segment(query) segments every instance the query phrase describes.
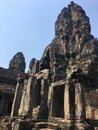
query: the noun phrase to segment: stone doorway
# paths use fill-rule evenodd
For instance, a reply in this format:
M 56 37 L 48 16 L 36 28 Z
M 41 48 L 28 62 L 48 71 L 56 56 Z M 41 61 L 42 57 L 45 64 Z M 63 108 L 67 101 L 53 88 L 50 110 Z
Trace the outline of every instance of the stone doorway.
M 52 116 L 55 117 L 64 118 L 64 95 L 65 85 L 60 85 L 62 86 L 57 86 L 53 88 L 53 96 L 52 109 Z

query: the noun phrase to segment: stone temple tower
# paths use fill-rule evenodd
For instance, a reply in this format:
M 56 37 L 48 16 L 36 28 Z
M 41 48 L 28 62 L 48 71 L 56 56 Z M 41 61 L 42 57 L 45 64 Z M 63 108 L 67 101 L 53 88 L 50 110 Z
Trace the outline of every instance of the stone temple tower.
M 24 76 L 18 75 L 17 83 L 16 88 L 15 95 L 13 101 L 11 113 L 11 117 L 14 121 L 8 124 L 12 130 L 39 130 L 43 128 L 44 130 L 48 129 L 53 130 L 51 129 L 58 130 L 94 130 L 94 128 L 98 129 L 98 125 L 94 122 L 98 120 L 98 105 L 97 101 L 98 97 L 98 42 L 91 33 L 91 28 L 90 24 L 89 19 L 84 10 L 78 5 L 73 2 L 71 2 L 68 6 L 64 8 L 58 16 L 55 25 L 55 36 L 51 43 L 46 47 L 40 60 L 39 61 L 33 58 L 30 63 L 30 68 L 28 74 L 24 74 Z

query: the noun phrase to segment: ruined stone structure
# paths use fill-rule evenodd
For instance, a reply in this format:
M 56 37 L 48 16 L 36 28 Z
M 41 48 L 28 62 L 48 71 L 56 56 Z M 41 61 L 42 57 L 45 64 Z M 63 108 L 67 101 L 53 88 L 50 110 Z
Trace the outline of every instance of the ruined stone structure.
M 43 54 L 41 59 L 39 61 L 33 58 L 30 63 L 29 68 L 28 74 L 26 74 L 15 71 L 12 73 L 17 73 L 17 76 L 13 78 L 15 82 L 8 80 L 7 84 L 15 84 L 8 90 L 12 91 L 14 86 L 15 91 L 13 102 L 10 98 L 12 108 L 10 108 L 9 114 L 7 114 L 7 111 L 3 109 L 2 105 L 4 105 L 4 101 L 0 100 L 0 116 L 2 116 L 1 111 L 6 112 L 4 115 L 5 117 L 1 117 L 0 122 L 0 130 L 98 130 L 98 102 L 97 104 L 98 96 L 98 41 L 90 34 L 91 29 L 89 19 L 86 14 L 84 10 L 78 5 L 73 2 L 71 2 L 66 9 L 66 7 L 62 10 L 57 19 L 55 25 L 55 37 L 52 42 L 52 43 L 47 46 Z M 1 76 L 2 80 L 0 80 L 1 87 L 3 86 L 2 81 L 3 81 L 5 89 L 7 90 L 5 83 L 5 77 Z M 9 69 L 4 72 L 13 72 Z M 17 86 L 16 84 L 16 78 L 17 77 Z M 5 115 L 10 115 L 11 115 L 6 117 Z M 9 92 L 7 93 L 11 96 Z M 3 93 L 3 90 L 0 92 Z
M 27 74 L 25 74 L 21 72 L 11 70 L 2 68 L 0 66 L 0 116 L 4 116 L 8 115 L 6 116 L 10 115 L 11 111 L 12 104 L 16 88 L 17 83 L 17 79 L 18 75 L 21 75 L 22 77 L 26 75 Z
M 25 72 L 25 65 L 26 67 L 25 63 L 25 59 L 22 52 L 18 52 L 11 60 L 9 64 L 9 69 L 12 70 L 16 71 Z

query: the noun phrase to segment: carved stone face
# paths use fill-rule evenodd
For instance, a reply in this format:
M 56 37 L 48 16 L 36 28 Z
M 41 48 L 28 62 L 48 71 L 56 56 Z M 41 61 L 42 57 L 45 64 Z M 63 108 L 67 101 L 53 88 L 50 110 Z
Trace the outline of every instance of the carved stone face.
M 75 4 L 72 4 L 68 7 L 70 8 L 65 8 L 62 10 L 60 15 L 59 15 L 57 20 L 55 24 L 55 32 L 56 36 L 66 35 L 67 34 L 72 35 L 72 34 L 77 32 L 84 33 L 90 33 L 91 29 L 90 26 L 89 19 L 86 15 L 85 12 L 79 5 Z

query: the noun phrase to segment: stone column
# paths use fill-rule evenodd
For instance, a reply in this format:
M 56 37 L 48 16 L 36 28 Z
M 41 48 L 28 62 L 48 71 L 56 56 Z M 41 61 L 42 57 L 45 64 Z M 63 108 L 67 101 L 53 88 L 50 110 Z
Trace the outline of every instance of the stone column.
M 86 119 L 86 115 L 85 104 L 85 100 L 84 91 L 84 87 L 81 83 L 77 82 L 74 83 L 75 91 L 75 121 L 80 123 L 84 123 Z
M 12 106 L 11 117 L 16 116 L 18 116 L 18 112 L 20 105 L 22 95 L 22 91 L 24 86 L 24 78 L 21 78 L 19 74 L 18 77 L 16 88 L 15 94 Z
M 37 118 L 42 119 L 47 119 L 48 117 L 48 94 L 49 84 L 48 79 L 42 79 L 41 82 L 41 99 L 39 111 L 38 116 Z
M 30 76 L 26 84 L 25 84 L 23 92 L 20 106 L 19 111 L 19 116 L 28 117 L 32 117 L 33 103 L 34 105 L 33 101 L 35 92 L 36 82 L 36 78 L 34 76 L 30 75 Z
M 49 86 L 48 97 L 48 103 L 49 113 L 49 117 L 52 117 L 52 111 L 53 107 L 52 109 L 53 105 L 53 87 L 51 86 Z
M 74 109 L 75 111 L 74 104 L 74 89 L 72 85 L 71 85 L 69 80 L 66 80 L 65 87 L 64 100 L 64 113 L 65 117 L 63 118 L 65 118 L 65 122 L 69 124 L 73 123 L 74 121 Z

